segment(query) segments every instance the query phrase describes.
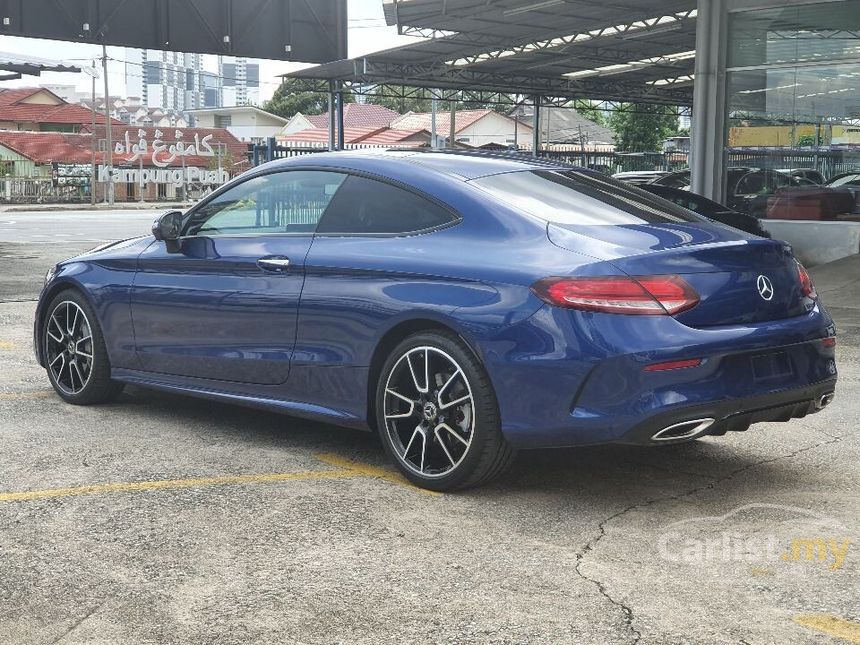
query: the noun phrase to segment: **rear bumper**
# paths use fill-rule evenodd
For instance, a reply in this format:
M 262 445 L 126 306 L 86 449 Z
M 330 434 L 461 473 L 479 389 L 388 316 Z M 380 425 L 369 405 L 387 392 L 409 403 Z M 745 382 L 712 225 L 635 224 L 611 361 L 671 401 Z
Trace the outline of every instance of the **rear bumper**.
M 689 406 L 656 415 L 642 422 L 618 439 L 618 443 L 642 445 L 659 445 L 689 441 L 702 436 L 724 434 L 731 431 L 746 431 L 752 423 L 767 422 L 785 422 L 818 412 L 831 402 L 835 389 L 836 379 L 831 379 L 811 386 L 737 400 L 717 401 L 701 405 Z M 696 426 L 691 424 L 689 428 L 692 434 L 679 436 L 685 422 L 713 420 L 711 424 L 695 432 Z M 680 431 L 674 439 L 672 433 L 653 438 L 664 429 L 673 427 Z
M 482 347 L 482 353 L 495 387 L 506 439 L 518 448 L 546 448 L 608 443 L 651 443 L 652 434 L 669 425 L 693 419 L 714 419 L 708 433 L 718 434 L 756 422 L 786 420 L 814 412 L 814 402 L 834 390 L 837 373 L 834 348 L 822 340 L 836 334 L 832 319 L 819 304 L 807 314 L 784 320 L 700 329 L 689 327 L 668 316 L 631 316 L 574 312 L 546 307 L 498 341 Z M 700 366 L 666 371 L 645 371 L 651 363 L 702 358 Z

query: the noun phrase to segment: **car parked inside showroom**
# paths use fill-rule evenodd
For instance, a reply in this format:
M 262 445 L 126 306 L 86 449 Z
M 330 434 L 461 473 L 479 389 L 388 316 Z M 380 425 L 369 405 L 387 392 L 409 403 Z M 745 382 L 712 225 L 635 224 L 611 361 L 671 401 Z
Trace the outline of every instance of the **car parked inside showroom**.
M 609 443 L 661 446 L 748 429 L 753 422 L 786 421 L 819 411 L 833 398 L 836 380 L 835 327 L 806 272 L 785 243 L 754 236 L 706 219 L 657 196 L 592 171 L 518 155 L 394 150 L 313 154 L 264 164 L 237 178 L 186 212 L 168 212 L 155 223 L 152 234 L 100 247 L 49 269 L 34 322 L 36 355 L 58 395 L 73 405 L 112 401 L 127 384 L 257 407 L 377 432 L 393 463 L 414 483 L 438 491 L 481 485 L 506 470 L 517 450 Z
M 761 237 L 771 237 L 769 233 L 763 228 L 759 219 L 750 215 L 736 211 L 724 205 L 691 192 L 687 189 L 671 187 L 653 183 L 639 186 L 644 190 L 656 195 L 710 219 Z
M 726 169 L 726 204 L 730 209 L 759 218 L 765 217 L 767 210 L 769 197 L 781 189 L 814 185 L 810 180 L 772 170 L 738 166 L 731 166 Z M 689 189 L 691 182 L 690 169 L 676 171 L 653 180 L 653 184 L 685 189 Z

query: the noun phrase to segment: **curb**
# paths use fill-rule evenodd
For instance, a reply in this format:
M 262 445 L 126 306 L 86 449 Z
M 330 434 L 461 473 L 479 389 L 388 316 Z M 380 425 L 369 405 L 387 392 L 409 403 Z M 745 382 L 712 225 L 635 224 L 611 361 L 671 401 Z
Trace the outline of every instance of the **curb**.
M 163 211 L 174 210 L 185 210 L 191 208 L 194 203 L 124 203 L 111 206 L 100 204 L 94 206 L 87 204 L 40 204 L 13 206 L 0 206 L 1 213 L 53 212 L 103 211 L 115 212 L 122 211 L 159 210 Z

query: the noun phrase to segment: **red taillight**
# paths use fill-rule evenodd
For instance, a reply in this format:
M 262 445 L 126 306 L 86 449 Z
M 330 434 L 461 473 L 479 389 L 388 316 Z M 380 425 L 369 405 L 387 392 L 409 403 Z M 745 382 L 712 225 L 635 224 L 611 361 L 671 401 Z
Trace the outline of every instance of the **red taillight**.
M 836 337 L 827 337 L 821 340 L 823 347 L 828 348 L 832 348 L 836 346 L 837 342 Z
M 662 371 L 681 369 L 693 367 L 696 367 L 702 364 L 702 359 L 688 359 L 651 364 L 644 367 L 643 370 L 647 372 Z
M 804 296 L 809 298 L 816 299 L 817 295 L 814 285 L 810 276 L 806 269 L 797 261 L 798 274 L 801 286 L 801 289 Z
M 532 286 L 534 293 L 548 303 L 561 307 L 609 313 L 673 315 L 694 307 L 699 301 L 699 296 L 683 279 L 675 275 L 661 276 L 622 276 L 583 278 L 550 277 L 539 281 Z

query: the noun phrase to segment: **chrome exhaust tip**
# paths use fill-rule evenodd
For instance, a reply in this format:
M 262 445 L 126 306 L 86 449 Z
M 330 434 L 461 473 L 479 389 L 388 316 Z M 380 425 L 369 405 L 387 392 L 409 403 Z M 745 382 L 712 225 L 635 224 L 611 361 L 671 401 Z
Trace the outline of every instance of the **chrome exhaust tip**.
M 820 410 L 824 408 L 832 402 L 836 394 L 832 392 L 819 397 L 821 398 L 816 402 L 816 409 Z
M 674 441 L 691 439 L 702 434 L 715 423 L 715 418 L 698 419 L 685 421 L 668 426 L 660 430 L 651 437 L 651 441 Z

